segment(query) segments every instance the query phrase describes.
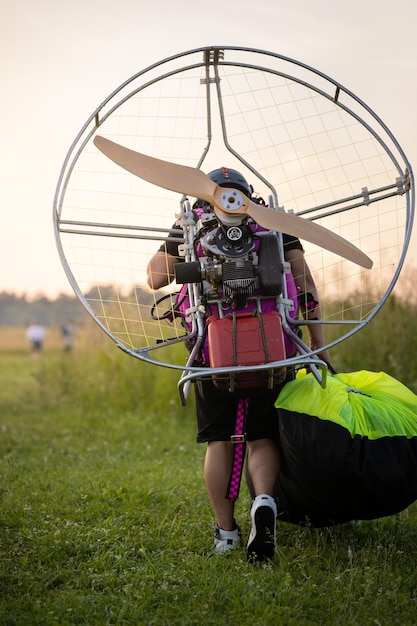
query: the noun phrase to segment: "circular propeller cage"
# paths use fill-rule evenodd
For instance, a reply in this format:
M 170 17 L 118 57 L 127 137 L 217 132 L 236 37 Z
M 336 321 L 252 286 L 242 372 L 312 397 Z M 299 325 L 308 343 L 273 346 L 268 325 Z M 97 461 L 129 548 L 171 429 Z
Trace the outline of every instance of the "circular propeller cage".
M 181 53 L 152 65 L 132 76 L 104 100 L 88 119 L 71 146 L 61 170 L 54 201 L 54 223 L 59 254 L 71 286 L 89 313 L 119 347 L 134 357 L 169 367 L 184 369 L 171 355 L 170 346 L 188 339 L 180 320 L 167 324 L 179 286 L 173 283 L 165 290 L 151 291 L 146 284 L 146 265 L 169 233 L 175 218 L 196 200 L 159 188 L 127 172 L 104 156 L 92 143 L 96 134 L 149 156 L 207 171 L 223 166 L 240 171 L 253 187 L 254 192 L 275 208 L 315 222 L 350 241 L 373 260 L 373 269 L 364 269 L 306 241 L 302 245 L 318 289 L 328 349 L 350 336 L 369 322 L 388 298 L 400 273 L 410 239 L 414 209 L 414 183 L 412 171 L 405 154 L 388 128 L 366 104 L 336 81 L 309 66 L 274 53 L 240 47 L 206 47 Z

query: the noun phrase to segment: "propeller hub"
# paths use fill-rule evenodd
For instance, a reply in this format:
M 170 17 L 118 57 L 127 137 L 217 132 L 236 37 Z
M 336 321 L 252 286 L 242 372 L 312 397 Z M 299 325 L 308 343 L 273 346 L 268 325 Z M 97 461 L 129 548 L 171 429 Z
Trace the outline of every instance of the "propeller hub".
M 225 211 L 232 212 L 237 211 L 241 211 L 244 204 L 244 198 L 243 193 L 235 189 L 227 189 L 221 194 L 219 202 L 221 206 Z

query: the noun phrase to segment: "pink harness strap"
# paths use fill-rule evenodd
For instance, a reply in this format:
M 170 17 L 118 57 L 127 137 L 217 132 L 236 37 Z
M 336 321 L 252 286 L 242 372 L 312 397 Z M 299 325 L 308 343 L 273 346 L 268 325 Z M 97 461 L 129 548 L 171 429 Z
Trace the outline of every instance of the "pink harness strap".
M 235 428 L 235 432 L 230 441 L 235 444 L 233 465 L 229 484 L 226 495 L 227 499 L 235 501 L 238 498 L 244 461 L 246 447 L 245 442 L 245 426 L 248 413 L 249 403 L 249 398 L 240 398 L 238 403 Z

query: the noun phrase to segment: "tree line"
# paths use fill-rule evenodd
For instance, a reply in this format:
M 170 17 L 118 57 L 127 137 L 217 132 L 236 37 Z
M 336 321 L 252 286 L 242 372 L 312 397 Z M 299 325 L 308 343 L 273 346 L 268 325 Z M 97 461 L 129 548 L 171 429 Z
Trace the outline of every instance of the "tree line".
M 59 326 L 69 319 L 76 323 L 85 319 L 88 314 L 81 302 L 75 295 L 61 294 L 55 298 L 51 299 L 42 294 L 34 298 L 29 298 L 25 295 L 20 296 L 12 292 L 2 291 L 0 295 L 0 326 L 26 326 L 34 321 L 46 327 Z M 115 287 L 111 285 L 102 285 L 99 290 L 94 286 L 84 295 L 86 300 L 105 300 L 112 301 L 118 298 L 118 293 Z M 152 305 L 153 301 L 152 295 L 136 285 L 129 294 L 124 294 L 125 300 L 139 301 L 143 304 Z
M 34 298 L 29 298 L 25 295 L 20 296 L 11 292 L 0 292 L 0 325 L 5 326 L 25 326 L 34 320 L 47 327 L 61 325 L 65 320 L 70 319 L 74 321 L 81 321 L 87 314 L 84 308 L 76 296 L 62 294 L 54 299 L 50 299 L 44 295 L 40 295 Z

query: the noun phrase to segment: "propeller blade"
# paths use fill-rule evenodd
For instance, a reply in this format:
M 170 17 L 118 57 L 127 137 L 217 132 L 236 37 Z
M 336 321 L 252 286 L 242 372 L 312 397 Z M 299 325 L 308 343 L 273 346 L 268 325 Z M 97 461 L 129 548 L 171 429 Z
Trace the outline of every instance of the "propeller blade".
M 366 254 L 347 240 L 318 224 L 289 213 L 282 211 L 273 210 L 250 201 L 247 212 L 256 222 L 267 228 L 290 235 L 297 237 L 303 240 L 308 241 L 355 263 L 367 269 L 371 269 L 373 262 Z
M 263 227 L 297 237 L 317 245 L 368 269 L 372 267 L 373 263 L 371 259 L 355 246 L 348 241 L 320 225 L 288 213 L 256 204 L 240 192 L 220 187 L 199 169 L 172 163 L 142 154 L 122 146 L 103 137 L 97 135 L 94 139 L 95 146 L 112 161 L 131 173 L 153 184 L 169 190 L 199 198 L 213 204 L 217 212 L 228 214 L 241 214 L 250 216 Z M 226 202 L 223 196 L 230 196 L 231 203 Z
M 213 204 L 213 197 L 218 185 L 199 169 L 172 163 L 142 154 L 122 146 L 103 137 L 97 135 L 94 139 L 95 146 L 112 161 L 131 173 L 145 180 L 158 186 L 178 193 L 185 194 L 205 200 Z

